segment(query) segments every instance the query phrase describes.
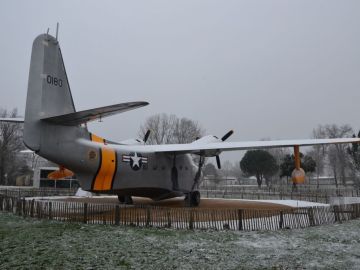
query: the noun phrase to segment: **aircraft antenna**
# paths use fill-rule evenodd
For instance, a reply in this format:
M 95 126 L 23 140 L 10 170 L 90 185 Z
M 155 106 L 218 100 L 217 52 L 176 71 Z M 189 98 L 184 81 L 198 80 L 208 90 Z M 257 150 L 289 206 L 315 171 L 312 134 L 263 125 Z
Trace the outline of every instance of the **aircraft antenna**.
M 48 36 L 49 32 L 49 28 L 47 28 L 47 31 L 46 33 Z
M 58 41 L 58 32 L 59 28 L 59 24 L 57 21 L 56 30 L 56 41 Z

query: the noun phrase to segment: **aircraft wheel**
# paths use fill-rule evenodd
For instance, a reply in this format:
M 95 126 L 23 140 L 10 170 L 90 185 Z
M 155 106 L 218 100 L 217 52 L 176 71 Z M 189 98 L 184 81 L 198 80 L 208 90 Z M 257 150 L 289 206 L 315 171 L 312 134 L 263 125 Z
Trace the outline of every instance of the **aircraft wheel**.
M 191 192 L 190 195 L 190 206 L 195 207 L 197 207 L 200 203 L 200 192 L 198 191 L 193 191 L 195 192 Z
M 133 201 L 131 196 L 124 196 L 118 195 L 118 199 L 121 204 L 133 204 Z
M 118 195 L 118 198 L 119 202 L 123 204 L 124 202 L 125 204 L 125 197 L 120 195 Z
M 130 196 L 125 196 L 125 204 L 131 204 L 132 206 L 133 202 L 132 197 Z

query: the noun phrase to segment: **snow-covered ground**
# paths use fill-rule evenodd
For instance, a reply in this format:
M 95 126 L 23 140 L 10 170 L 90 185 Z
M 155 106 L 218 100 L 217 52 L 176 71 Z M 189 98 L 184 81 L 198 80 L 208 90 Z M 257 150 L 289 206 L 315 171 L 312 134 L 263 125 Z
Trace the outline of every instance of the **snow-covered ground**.
M 139 269 L 359 269 L 360 261 L 360 219 L 340 224 L 291 230 L 251 232 L 180 230 L 148 228 L 138 228 L 94 225 L 74 224 L 18 217 L 14 215 L 0 213 L 0 268 L 5 269 Z
M 305 201 L 295 200 L 258 200 L 256 201 L 262 202 L 279 204 L 288 206 L 293 207 L 312 207 L 325 206 L 329 206 L 329 204 L 320 203 L 314 202 Z
M 215 200 L 230 200 L 248 202 L 260 202 L 278 204 L 293 207 L 312 207 L 325 206 L 329 206 L 329 204 L 326 204 L 314 202 L 305 201 L 295 200 L 260 200 L 240 199 L 228 199 L 212 198 Z M 211 200 L 211 198 L 208 199 Z
M 78 188 L 78 189 L 75 195 L 77 197 L 93 197 L 93 193 L 86 191 L 85 192 L 82 188 Z

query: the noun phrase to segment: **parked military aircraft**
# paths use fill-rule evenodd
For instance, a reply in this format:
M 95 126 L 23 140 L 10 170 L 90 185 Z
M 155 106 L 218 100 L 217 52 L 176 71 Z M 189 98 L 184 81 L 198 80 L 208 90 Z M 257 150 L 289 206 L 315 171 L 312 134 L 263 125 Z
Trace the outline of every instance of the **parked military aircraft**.
M 217 166 L 221 167 L 219 156 L 221 152 L 226 151 L 280 147 L 294 147 L 296 168 L 293 173 L 293 182 L 303 182 L 305 174 L 300 166 L 299 147 L 315 145 L 360 142 L 357 138 L 261 141 L 233 142 L 225 142 L 234 132 L 230 131 L 221 138 L 210 135 L 200 138 L 188 144 L 146 145 L 149 131 L 143 139 L 131 139 L 120 142 L 112 142 L 88 131 L 85 123 L 148 105 L 148 102 L 130 102 L 76 112 L 60 48 L 57 38 L 47 34 L 41 34 L 34 40 L 32 50 L 25 115 L 25 119 L 2 119 L 3 121 L 18 122 L 24 122 L 24 144 L 39 155 L 61 166 L 60 171 L 52 177 L 63 177 L 70 174 L 65 168 L 75 172 L 83 190 L 99 193 L 117 194 L 121 202 L 132 203 L 131 196 L 147 197 L 158 200 L 185 195 L 190 206 L 197 206 L 200 201 L 200 194 L 197 190 L 205 157 L 216 157 Z M 195 164 L 190 154 L 199 155 L 199 163 Z

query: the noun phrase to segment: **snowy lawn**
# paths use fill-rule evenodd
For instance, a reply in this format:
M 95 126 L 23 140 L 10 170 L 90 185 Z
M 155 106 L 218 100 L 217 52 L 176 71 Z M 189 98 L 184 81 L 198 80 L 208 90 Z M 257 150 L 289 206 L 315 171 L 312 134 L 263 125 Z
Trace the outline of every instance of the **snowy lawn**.
M 174 230 L 149 228 L 138 228 L 60 223 L 60 222 L 23 218 L 8 214 L 0 213 L 0 269 L 250 269 L 359 269 L 360 263 L 360 220 L 351 221 L 346 223 L 296 230 L 269 231 L 259 232 L 201 231 Z

